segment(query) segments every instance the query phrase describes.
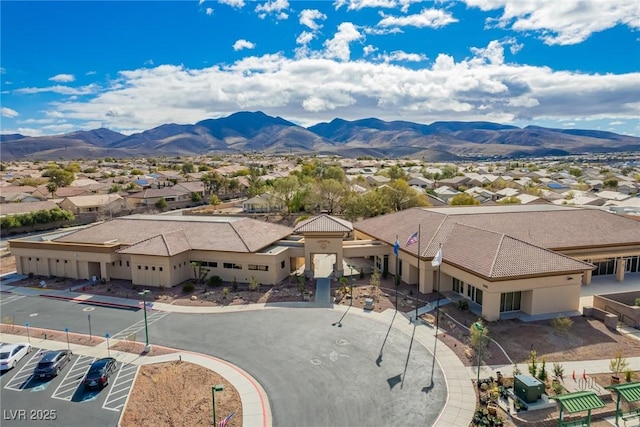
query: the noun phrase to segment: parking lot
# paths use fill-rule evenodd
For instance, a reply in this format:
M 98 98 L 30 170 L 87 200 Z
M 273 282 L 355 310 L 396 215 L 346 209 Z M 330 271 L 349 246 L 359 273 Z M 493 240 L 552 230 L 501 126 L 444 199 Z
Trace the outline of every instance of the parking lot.
M 56 378 L 48 379 L 37 378 L 32 374 L 44 350 L 34 347 L 18 364 L 14 369 L 4 372 L 0 378 L 2 409 L 2 426 L 83 425 L 117 425 L 118 420 L 132 386 L 138 366 L 118 363 L 116 371 L 111 375 L 108 386 L 101 390 L 85 390 L 82 381 L 90 366 L 97 358 L 81 355 L 72 355 L 71 359 Z

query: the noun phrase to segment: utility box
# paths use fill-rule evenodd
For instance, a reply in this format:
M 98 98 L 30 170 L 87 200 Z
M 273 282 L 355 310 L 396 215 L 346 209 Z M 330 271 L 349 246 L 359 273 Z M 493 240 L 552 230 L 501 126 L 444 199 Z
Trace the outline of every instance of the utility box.
M 514 394 L 519 397 L 527 403 L 534 403 L 540 399 L 545 390 L 545 387 L 543 383 L 534 377 L 523 375 L 516 375 L 514 378 Z

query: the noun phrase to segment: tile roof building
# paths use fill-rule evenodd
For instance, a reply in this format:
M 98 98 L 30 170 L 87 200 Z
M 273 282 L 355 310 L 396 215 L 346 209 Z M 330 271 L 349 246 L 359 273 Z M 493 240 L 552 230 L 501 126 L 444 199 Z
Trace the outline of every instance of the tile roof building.
M 495 205 L 474 207 L 415 208 L 353 223 L 328 215 L 313 217 L 291 228 L 247 217 L 218 217 L 137 215 L 119 218 L 44 241 L 38 237 L 29 237 L 10 241 L 19 273 L 78 278 L 102 277 L 130 280 L 136 285 L 170 287 L 194 278 L 193 262 L 206 268 L 207 274 L 219 276 L 222 280 L 246 282 L 253 278 L 264 284 L 279 284 L 304 263 L 306 275 L 313 275 L 314 255 L 335 254 L 334 274 L 339 277 L 343 272 L 343 258 L 360 258 L 410 284 L 415 284 L 421 293 L 452 292 L 465 299 L 488 321 L 523 315 L 550 315 L 578 312 L 581 286 L 590 283 L 592 275 L 611 275 L 623 282 L 625 274 L 640 273 L 640 222 L 597 209 L 571 208 L 552 205 Z M 397 268 L 393 248 L 396 237 L 403 243 L 420 228 L 418 244 L 400 246 Z M 442 262 L 438 269 L 430 264 L 440 247 L 442 251 Z

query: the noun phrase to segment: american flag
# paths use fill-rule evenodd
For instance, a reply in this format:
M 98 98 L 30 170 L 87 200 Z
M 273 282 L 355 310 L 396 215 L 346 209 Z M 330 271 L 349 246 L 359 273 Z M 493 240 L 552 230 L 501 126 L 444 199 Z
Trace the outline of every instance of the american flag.
M 226 417 L 217 422 L 217 427 L 226 427 L 229 422 L 231 419 L 235 414 L 235 412 L 232 412 Z
M 416 232 L 411 235 L 408 239 L 405 246 L 407 247 L 417 242 L 418 241 L 419 233 L 417 230 Z

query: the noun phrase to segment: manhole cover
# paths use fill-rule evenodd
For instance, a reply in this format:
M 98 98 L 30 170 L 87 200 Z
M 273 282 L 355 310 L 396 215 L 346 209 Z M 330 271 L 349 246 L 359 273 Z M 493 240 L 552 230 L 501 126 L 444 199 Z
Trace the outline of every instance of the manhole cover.
M 345 339 L 340 339 L 336 340 L 336 342 L 337 344 L 342 346 L 350 344 L 349 343 L 349 341 Z
M 315 359 L 311 359 L 310 362 L 315 365 L 320 365 L 322 363 L 321 360 L 314 358 Z

